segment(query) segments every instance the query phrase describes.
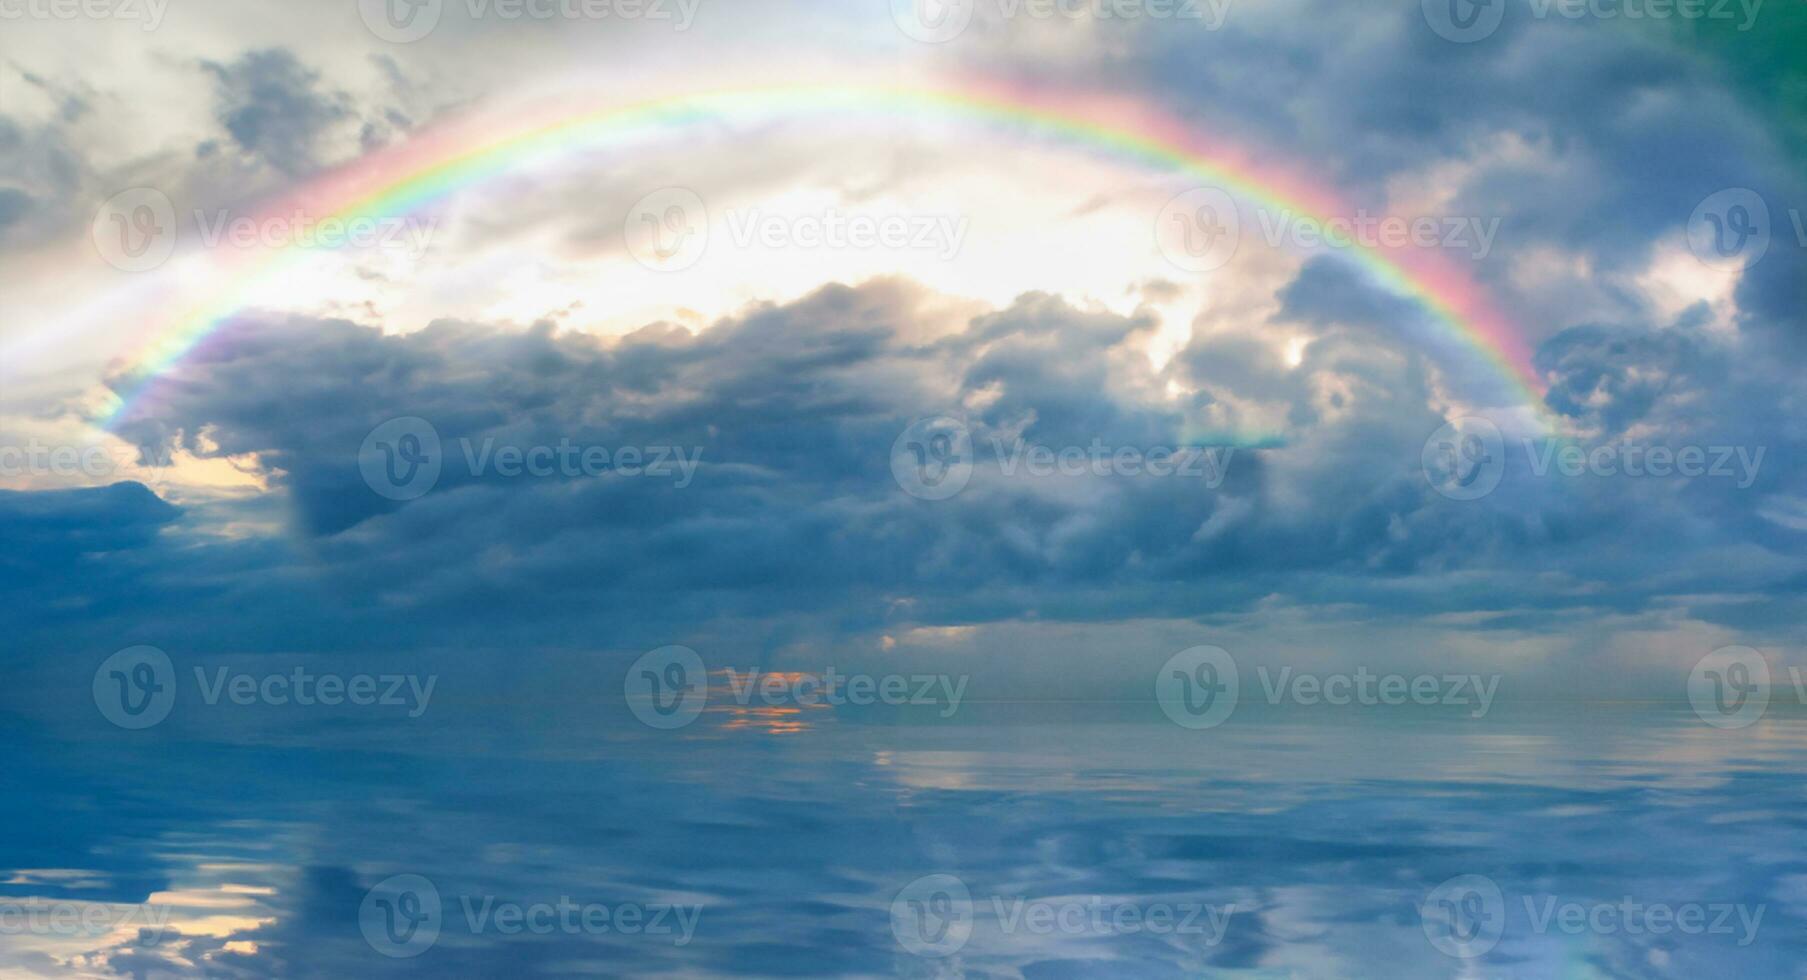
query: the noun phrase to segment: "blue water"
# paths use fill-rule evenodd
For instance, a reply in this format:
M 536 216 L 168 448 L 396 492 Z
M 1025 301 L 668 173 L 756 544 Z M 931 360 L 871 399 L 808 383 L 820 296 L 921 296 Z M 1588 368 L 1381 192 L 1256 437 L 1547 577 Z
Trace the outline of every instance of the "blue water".
M 1741 732 L 1706 728 L 1682 705 L 1500 707 L 1483 722 L 1434 712 L 1251 713 L 1204 732 L 1169 725 L 1150 706 L 978 705 L 952 719 L 825 708 L 798 713 L 713 710 L 680 731 L 653 731 L 612 704 L 454 704 L 414 718 L 246 708 L 130 733 L 88 717 L 20 718 L 6 726 L 9 762 L 0 778 L 9 817 L 0 855 L 0 972 L 7 976 L 352 976 L 1393 977 L 1799 977 L 1806 962 L 1807 862 L 1801 859 L 1804 723 L 1783 713 Z M 89 926 L 29 924 L 24 909 L 96 910 Z M 1500 889 L 1494 901 L 1436 889 L 1474 875 Z M 420 902 L 423 880 L 437 896 L 434 918 Z

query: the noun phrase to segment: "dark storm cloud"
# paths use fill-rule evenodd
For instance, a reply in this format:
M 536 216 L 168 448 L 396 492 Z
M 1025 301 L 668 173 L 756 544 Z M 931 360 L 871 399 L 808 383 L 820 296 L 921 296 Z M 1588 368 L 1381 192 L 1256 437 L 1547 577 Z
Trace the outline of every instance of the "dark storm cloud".
M 103 557 L 144 548 L 160 529 L 171 523 L 179 512 L 139 484 L 118 484 L 108 488 L 39 492 L 0 491 L 0 531 L 6 546 L 0 560 L 10 590 L 24 590 L 82 568 L 103 571 Z
M 229 64 L 205 62 L 203 67 L 215 77 L 218 120 L 242 150 L 262 159 L 281 172 L 295 174 L 310 170 L 319 162 L 322 138 L 353 115 L 348 96 L 323 89 L 319 74 L 305 67 L 292 53 L 281 48 L 249 52 Z
M 1432 30 L 1417 3 L 1370 5 L 1310 1 L 1236 8 L 1220 31 L 1182 22 L 1124 21 L 1094 25 L 1115 43 L 1095 45 L 1075 66 L 984 47 L 987 66 L 1061 85 L 1076 76 L 1101 77 L 1156 100 L 1206 133 L 1221 134 L 1304 181 L 1336 187 L 1354 206 L 1382 207 L 1401 192 L 1420 194 L 1441 164 L 1464 169 L 1450 199 L 1434 205 L 1440 215 L 1500 221 L 1495 247 L 1471 271 L 1509 306 L 1527 314 L 1522 325 L 1535 344 L 1580 321 L 1510 275 L 1513 262 L 1533 249 L 1552 248 L 1587 258 L 1590 281 L 1627 316 L 1642 315 L 1642 298 L 1623 291 L 1617 279 L 1646 269 L 1657 246 L 1678 242 L 1693 208 L 1709 195 L 1728 188 L 1752 187 L 1770 199 L 1777 235 L 1789 241 L 1745 279 L 1739 301 L 1779 336 L 1807 336 L 1801 286 L 1807 260 L 1783 209 L 1807 201 L 1807 185 L 1778 135 L 1772 106 L 1750 96 L 1751 57 L 1777 49 L 1770 10 L 1750 33 L 1727 33 L 1714 48 L 1677 47 L 1673 35 L 1687 27 L 1607 18 L 1534 15 L 1536 5 L 1512 0 L 1498 32 L 1480 43 L 1452 44 Z
M 1739 575 L 1675 560 L 1713 546 L 1769 553 L 1780 529 L 1749 514 L 1773 476 L 1753 489 L 1683 488 L 1661 481 L 1535 478 L 1518 467 L 1485 502 L 1451 501 L 1432 493 L 1419 463 L 1426 439 L 1438 426 L 1423 357 L 1406 343 L 1325 331 L 1296 370 L 1264 365 L 1255 349 L 1203 337 L 1161 372 L 1133 344 L 1149 322 L 1079 309 L 1032 294 L 947 336 L 926 337 L 914 318 L 922 297 L 908 286 L 830 287 L 793 305 L 760 307 L 698 335 L 656 326 L 613 342 L 539 327 L 522 333 L 450 321 L 401 337 L 342 321 L 241 319 L 161 383 L 123 432 L 144 443 L 251 460 L 289 505 L 295 544 L 129 542 L 177 568 L 132 583 L 140 591 L 211 584 L 231 591 L 262 626 L 235 618 L 212 632 L 252 643 L 261 629 L 330 636 L 335 622 L 399 643 L 443 642 L 481 621 L 485 640 L 594 634 L 668 636 L 676 623 L 812 621 L 832 633 L 904 623 L 988 622 L 1023 617 L 1088 620 L 1223 613 L 1273 601 L 1360 609 L 1364 619 L 1481 609 L 1649 608 L 1670 595 L 1779 590 L 1800 564 L 1779 551 Z M 1221 487 L 1169 476 L 1048 479 L 1001 475 L 992 438 L 1058 446 L 1183 446 L 1200 413 L 1224 399 L 1278 399 L 1296 407 L 1284 447 L 1236 449 Z M 1661 407 L 1665 391 L 1705 391 L 1729 355 L 1647 333 L 1606 340 L 1583 331 L 1549 348 L 1558 404 L 1624 425 Z M 464 456 L 490 440 L 498 446 L 676 446 L 703 453 L 692 483 L 620 475 L 521 477 L 469 472 Z M 967 420 L 979 459 L 968 488 L 948 501 L 916 500 L 890 472 L 891 445 L 915 418 L 945 414 Z M 396 503 L 371 490 L 359 468 L 358 451 L 374 428 L 398 416 L 428 419 L 444 443 L 445 473 L 425 497 Z M 1703 440 L 1742 415 L 1691 395 L 1692 438 Z M 1164 397 L 1168 381 L 1203 387 L 1191 398 Z M 1348 296 L 1354 310 L 1385 308 L 1375 297 Z M 1640 379 L 1660 373 L 1678 379 L 1654 392 Z M 1466 584 L 1429 584 L 1459 570 Z
M 1503 218 L 1498 250 L 1472 269 L 1511 306 L 1540 299 L 1508 273 L 1531 246 L 1582 258 L 1616 314 L 1557 312 L 1526 322 L 1556 412 L 1582 430 L 1585 449 L 1628 441 L 1669 446 L 1729 444 L 1767 453 L 1752 482 L 1533 478 L 1519 466 L 1485 502 L 1447 501 L 1430 490 L 1420 465 L 1427 438 L 1444 423 L 1446 389 L 1484 406 L 1503 404 L 1421 308 L 1373 285 L 1336 257 L 1309 260 L 1260 321 L 1200 331 L 1169 365 L 1151 368 L 1139 342 L 1158 325 L 1151 313 L 1120 317 L 1032 294 L 944 336 L 931 333 L 915 290 L 892 284 L 828 288 L 798 303 L 755 308 L 697 335 L 660 324 L 618 340 L 448 321 L 399 337 L 351 322 L 244 317 L 187 361 L 124 430 L 143 444 L 235 458 L 269 481 L 266 501 L 194 503 L 159 532 L 120 542 L 101 573 L 70 560 L 12 580 L 13 591 L 185 618 L 193 594 L 231 598 L 206 642 L 466 641 L 473 622 L 492 640 L 566 641 L 628 622 L 663 640 L 674 622 L 774 623 L 804 617 L 832 634 L 887 624 L 1220 615 L 1272 603 L 1343 609 L 1368 620 L 1483 609 L 1533 631 L 1523 609 L 1643 612 L 1717 592 L 1739 596 L 1687 610 L 1723 621 L 1785 622 L 1799 581 L 1800 418 L 1801 252 L 1783 241 L 1743 278 L 1729 328 L 1700 308 L 1660 318 L 1629 283 L 1705 195 L 1730 185 L 1761 187 L 1780 217 L 1800 181 L 1712 64 L 1678 57 L 1644 33 L 1516 15 L 1484 45 L 1449 45 L 1428 29 L 1415 3 L 1384 11 L 1328 4 L 1239 13 L 1220 33 L 1102 24 L 1133 44 L 1105 44 L 1059 68 L 1143 89 L 1218 132 L 1275 147 L 1363 201 L 1440 163 L 1465 166 L 1450 213 Z M 240 148 L 289 173 L 316 166 L 330 137 L 358 142 L 360 121 L 329 81 L 281 49 L 206 65 L 216 82 L 220 122 Z M 1278 446 L 1238 448 L 1221 487 L 1180 479 L 1032 480 L 999 476 L 989 440 L 1146 448 L 1276 431 Z M 621 476 L 518 478 L 463 472 L 463 440 L 475 445 L 675 446 L 704 454 L 689 486 Z M 901 491 L 888 467 L 891 444 L 914 418 L 947 414 L 971 425 L 985 466 L 952 501 L 920 501 Z M 425 498 L 397 503 L 370 490 L 357 451 L 374 427 L 399 416 L 428 419 L 454 463 Z M 250 513 L 293 534 L 212 534 Z M 1287 338 L 1308 340 L 1295 366 L 1280 353 Z M 0 154 L 28 134 L 0 127 Z M 142 522 L 125 495 L 101 499 Z M 15 516 L 9 534 L 43 534 Z

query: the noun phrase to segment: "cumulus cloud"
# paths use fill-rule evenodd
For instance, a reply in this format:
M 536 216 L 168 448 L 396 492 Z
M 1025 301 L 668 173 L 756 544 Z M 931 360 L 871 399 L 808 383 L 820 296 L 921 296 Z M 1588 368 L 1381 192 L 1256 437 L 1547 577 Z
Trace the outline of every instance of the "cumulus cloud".
M 1705 195 L 1731 185 L 1760 188 L 1780 221 L 1802 196 L 1798 174 L 1714 63 L 1679 59 L 1651 34 L 1516 15 L 1485 45 L 1449 45 L 1430 32 L 1415 4 L 1385 11 L 1301 1 L 1235 10 L 1219 32 L 1144 22 L 1087 24 L 1094 43 L 1021 59 L 995 43 L 1010 25 L 983 24 L 944 53 L 1030 80 L 1087 82 L 1146 95 L 1229 141 L 1278 148 L 1354 201 L 1502 220 L 1496 249 L 1467 267 L 1531 335 L 1562 447 L 1732 447 L 1765 454 L 1748 479 L 1572 478 L 1532 471 L 1543 448 L 1510 443 L 1500 487 L 1482 501 L 1447 500 L 1424 479 L 1425 442 L 1452 415 L 1506 405 L 1420 306 L 1370 282 L 1338 257 L 1311 258 L 1276 282 L 1205 283 L 1273 301 L 1258 313 L 1183 309 L 1196 281 L 1145 290 L 1148 308 L 1110 311 L 1078 297 L 1036 293 L 946 326 L 946 310 L 966 305 L 899 282 L 830 285 L 796 302 L 754 306 L 698 332 L 658 323 L 619 338 L 451 318 L 403 335 L 351 320 L 245 313 L 156 385 L 121 431 L 147 449 L 229 460 L 257 476 L 267 495 L 162 505 L 149 491 L 122 487 L 74 497 L 21 495 L 0 511 L 0 532 L 46 546 L 8 580 L 17 629 L 48 635 L 32 609 L 83 609 L 55 622 L 63 639 L 195 622 L 197 595 L 229 596 L 234 614 L 209 623 L 207 644 L 468 644 L 478 622 L 485 642 L 574 646 L 595 635 L 664 643 L 686 628 L 765 637 L 860 637 L 944 625 L 1292 615 L 1390 627 L 1460 614 L 1472 630 L 1547 634 L 1589 616 L 1705 621 L 1764 633 L 1799 619 L 1800 467 L 1801 251 L 1786 239 L 1738 279 L 1726 309 L 1666 311 L 1638 285 Z M 245 185 L 305 174 L 471 94 L 446 80 L 458 60 L 480 75 L 523 70 L 526 34 L 457 21 L 435 42 L 375 50 L 354 24 L 339 56 L 317 44 L 218 51 L 182 62 L 215 137 L 269 168 Z M 79 122 L 114 93 L 48 100 L 39 120 L 0 120 L 0 158 L 19 164 L 0 193 L 0 226 L 8 241 L 93 172 Z M 472 218 L 472 250 L 508 250 L 530 230 L 584 229 L 570 238 L 613 243 L 625 188 L 667 171 L 653 158 L 610 161 L 614 183 L 570 175 L 527 182 L 513 208 Z M 1031 478 L 1003 468 L 1015 441 L 1050 447 L 1189 447 L 1230 452 L 1221 483 L 1141 476 Z M 687 485 L 603 472 L 529 479 L 469 470 L 465 449 L 673 446 L 702 456 Z M 972 434 L 979 464 L 963 492 L 939 502 L 905 493 L 890 468 L 893 444 L 917 418 L 960 418 Z M 376 427 L 405 416 L 427 420 L 443 443 L 446 469 L 419 499 L 395 500 L 371 490 L 358 453 Z M 723 166 L 751 196 L 777 192 L 806 160 L 754 154 Z M 1196 312 L 1198 328 L 1169 361 L 1150 363 L 1150 336 Z M 239 188 L 204 176 L 232 168 L 183 154 L 195 184 Z M 1560 293 L 1521 273 L 1527 265 L 1572 271 Z M 911 158 L 908 180 L 932 182 L 934 157 Z M 553 279 L 582 275 L 549 251 Z
M 1674 596 L 1736 592 L 1780 601 L 1801 564 L 1746 515 L 1775 477 L 1765 470 L 1755 488 L 1537 475 L 1518 446 L 1498 493 L 1482 501 L 1445 500 L 1424 478 L 1424 440 L 1442 424 L 1425 359 L 1407 340 L 1321 338 L 1297 368 L 1255 361 L 1221 339 L 1205 338 L 1157 371 L 1136 344 L 1152 320 L 1077 309 L 1047 295 L 1029 295 L 950 334 L 928 334 L 914 320 L 934 299 L 903 283 L 832 286 L 793 304 L 761 306 L 697 334 L 658 325 L 613 341 L 541 326 L 523 332 L 449 320 L 399 337 L 345 321 L 242 317 L 160 383 L 121 430 L 145 446 L 234 459 L 259 472 L 289 505 L 295 549 L 265 547 L 239 588 L 254 592 L 298 574 L 331 582 L 335 613 L 377 634 L 435 630 L 482 618 L 490 635 L 569 636 L 575 627 L 641 634 L 650 642 L 709 617 L 865 635 L 887 628 L 1024 619 L 1094 621 L 1252 612 L 1273 602 L 1371 622 L 1491 609 L 1511 629 L 1553 628 L 1568 610 L 1656 611 Z M 1558 406 L 1584 405 L 1610 446 L 1658 396 L 1618 379 L 1695 372 L 1709 385 L 1716 361 L 1661 333 L 1610 342 L 1580 333 L 1548 348 Z M 1019 442 L 1053 449 L 1195 447 L 1226 455 L 1221 482 L 1150 474 L 1039 476 L 1006 468 Z M 952 415 L 969 426 L 976 452 L 970 484 L 948 500 L 917 499 L 891 472 L 892 446 L 917 418 Z M 497 447 L 674 447 L 701 460 L 688 483 L 606 469 L 517 477 L 471 461 Z M 358 456 L 372 430 L 395 418 L 427 419 L 443 445 L 444 471 L 423 497 L 398 502 L 372 489 Z M 1282 443 L 1238 444 L 1223 405 L 1274 399 L 1293 407 Z M 1682 559 L 1736 550 L 1755 560 L 1731 578 L 1717 560 L 1690 568 Z M 1714 433 L 1713 402 L 1694 398 L 1692 439 Z M 1542 625 L 1517 618 L 1524 608 L 1541 608 Z

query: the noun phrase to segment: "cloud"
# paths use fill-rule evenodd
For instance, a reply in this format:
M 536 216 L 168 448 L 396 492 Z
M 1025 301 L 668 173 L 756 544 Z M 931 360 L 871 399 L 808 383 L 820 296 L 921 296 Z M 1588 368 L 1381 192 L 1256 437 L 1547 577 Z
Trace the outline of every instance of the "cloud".
M 19 221 L 31 211 L 34 203 L 30 195 L 13 188 L 0 188 L 0 233 Z
M 1676 594 L 1774 593 L 1802 571 L 1748 506 L 1774 482 L 1766 469 L 1755 488 L 1533 473 L 1533 451 L 1516 447 L 1500 491 L 1484 501 L 1450 501 L 1432 491 L 1420 464 L 1427 437 L 1443 423 L 1424 356 L 1405 337 L 1320 335 L 1296 369 L 1221 337 L 1201 337 L 1163 370 L 1151 367 L 1139 345 L 1154 321 L 1079 309 L 1042 294 L 973 318 L 962 332 L 931 334 L 915 321 L 936 299 L 907 284 L 883 282 L 829 287 L 792 304 L 760 306 L 698 334 L 657 326 L 612 341 L 542 325 L 522 332 L 451 320 L 399 337 L 345 321 L 241 317 L 155 387 L 121 431 L 143 445 L 232 459 L 259 472 L 289 505 L 296 549 L 264 548 L 260 556 L 302 566 L 252 571 L 237 587 L 276 594 L 260 576 L 328 581 L 340 616 L 401 644 L 482 620 L 489 638 L 567 636 L 598 628 L 659 643 L 699 619 L 856 634 L 898 626 L 1038 619 L 1085 621 L 1254 611 L 1273 601 L 1376 622 L 1465 611 L 1539 609 L 1551 629 L 1569 608 L 1653 613 Z M 1672 335 L 1579 331 L 1548 346 L 1556 404 L 1603 430 L 1595 445 L 1612 445 L 1679 385 L 1703 391 L 1726 360 Z M 1178 476 L 1032 476 L 1006 466 L 1021 445 L 1144 449 L 1196 445 L 1231 454 L 1220 485 Z M 918 417 L 963 418 L 977 447 L 970 485 L 947 501 L 907 494 L 889 467 L 892 445 Z M 484 463 L 500 447 L 676 447 L 701 459 L 690 482 L 600 470 L 512 476 Z M 396 418 L 427 419 L 443 446 L 443 473 L 425 496 L 398 502 L 372 490 L 358 456 L 372 430 Z M 1198 442 L 1197 432 L 1235 432 L 1233 406 L 1268 399 L 1290 406 L 1282 446 Z M 1717 565 L 1689 569 L 1677 556 L 1737 544 L 1764 558 L 1731 578 Z M 1715 435 L 1711 402 L 1694 398 L 1692 440 Z M 1667 533 L 1678 552 L 1657 560 L 1646 543 Z M 1387 310 L 1349 292 L 1347 308 Z
M 203 62 L 203 67 L 215 77 L 219 122 L 242 150 L 261 159 L 282 173 L 295 175 L 318 166 L 328 134 L 354 115 L 346 94 L 320 90 L 320 75 L 304 67 L 294 54 L 281 48 L 248 52 L 231 63 Z
M 479 321 L 486 299 L 414 333 L 388 334 L 367 322 L 248 312 L 190 357 L 124 426 L 141 445 L 230 460 L 264 478 L 268 497 L 201 499 L 163 512 L 126 489 L 82 499 L 97 526 L 11 514 L 6 532 L 23 540 L 138 530 L 109 544 L 106 564 L 51 547 L 10 580 L 20 630 L 47 635 L 31 608 L 97 610 L 55 621 L 66 639 L 193 627 L 195 596 L 216 588 L 238 613 L 192 633 L 220 646 L 476 643 L 578 644 L 591 637 L 666 642 L 685 629 L 777 639 L 864 636 L 910 626 L 1293 615 L 1393 625 L 1464 613 L 1477 630 L 1556 632 L 1591 614 L 1774 629 L 1798 616 L 1799 563 L 1801 254 L 1784 241 L 1739 280 L 1729 316 L 1663 315 L 1638 284 L 1705 194 L 1735 184 L 1763 188 L 1779 218 L 1801 182 L 1763 126 L 1707 64 L 1679 59 L 1646 34 L 1516 16 L 1486 45 L 1444 44 L 1411 7 L 1386 11 L 1302 2 L 1235 10 L 1220 33 L 1133 22 L 1087 24 L 1096 41 L 1030 64 L 998 50 L 989 25 L 945 50 L 1028 78 L 1127 89 L 1331 187 L 1377 206 L 1408 194 L 1445 213 L 1503 219 L 1496 251 L 1468 268 L 1525 326 L 1550 385 L 1550 405 L 1579 447 L 1725 445 L 1767 452 L 1751 483 L 1541 476 L 1518 445 L 1498 490 L 1481 502 L 1445 500 L 1423 477 L 1425 442 L 1452 414 L 1504 405 L 1468 351 L 1450 346 L 1419 306 L 1375 285 L 1339 258 L 1319 256 L 1258 281 L 1187 283 L 1148 292 L 1156 308 L 1109 311 L 1081 296 L 1034 293 L 946 326 L 951 300 L 896 281 L 825 287 L 793 303 L 756 305 L 697 332 L 657 323 L 618 339 Z M 241 201 L 474 97 L 476 80 L 532 70 L 542 31 L 449 21 L 442 43 L 376 47 L 346 16 L 338 34 L 196 54 L 180 64 L 206 118 L 181 133 L 186 185 Z M 509 208 L 478 210 L 458 248 L 506 253 L 546 238 L 581 247 L 532 253 L 563 284 L 613 256 L 619 213 L 643 181 L 689 174 L 628 153 L 606 172 L 521 181 Z M 105 171 L 124 187 L 140 163 L 105 167 L 94 131 L 117 120 L 118 94 L 81 91 L 82 112 L 52 99 L 39 120 L 0 123 L 0 151 L 32 203 L 16 230 Z M 1233 448 L 1222 484 L 1160 478 L 1033 478 L 1005 473 L 995 446 Z M 559 446 L 670 446 L 703 453 L 688 485 L 606 473 L 536 478 L 469 472 L 465 450 Z M 890 468 L 890 447 L 914 420 L 943 414 L 966 421 L 984 463 L 956 498 L 927 502 L 902 491 Z M 781 193 L 799 170 L 840 187 L 936 182 L 945 159 L 913 154 L 854 180 L 801 151 L 693 162 L 754 200 Z M 358 451 L 377 426 L 404 416 L 428 420 L 443 442 L 447 469 L 421 498 L 397 502 L 370 489 Z M 269 165 L 250 176 L 185 151 L 221 129 L 243 155 Z M 1197 329 L 1172 360 L 1152 365 L 1146 347 L 1167 319 L 1193 315 Z M 1532 259 L 1578 273 L 1559 296 L 1509 273 Z M 74 497 L 33 506 L 76 511 Z
M 1479 261 L 1456 255 L 1507 309 L 1515 311 L 1534 345 L 1584 320 L 1598 303 L 1629 317 L 1645 315 L 1649 302 L 1629 281 L 1648 267 L 1653 249 L 1679 239 L 1693 208 L 1709 195 L 1731 187 L 1754 187 L 1770 199 L 1777 235 L 1789 241 L 1746 277 L 1739 303 L 1773 321 L 1777 335 L 1801 336 L 1798 278 L 1804 260 L 1783 209 L 1807 199 L 1807 183 L 1778 143 L 1773 110 L 1726 79 L 1751 74 L 1750 47 L 1723 43 L 1715 59 L 1677 48 L 1666 27 L 1644 30 L 1622 19 L 1534 15 L 1538 4 L 1510 2 L 1500 31 L 1480 44 L 1452 44 L 1432 32 L 1416 4 L 1371 7 L 1303 0 L 1234 8 L 1220 31 L 1180 22 L 1133 20 L 1091 25 L 1109 39 L 1055 61 L 1014 54 L 1005 37 L 964 51 L 988 72 L 1005 71 L 1031 85 L 1059 86 L 1077 78 L 1099 80 L 1152 99 L 1228 145 L 1245 147 L 1264 169 L 1373 211 L 1500 221 L 1495 247 Z M 1587 263 L 1589 303 L 1567 295 L 1560 304 L 1515 282 L 1510 272 L 1519 257 L 1553 252 Z

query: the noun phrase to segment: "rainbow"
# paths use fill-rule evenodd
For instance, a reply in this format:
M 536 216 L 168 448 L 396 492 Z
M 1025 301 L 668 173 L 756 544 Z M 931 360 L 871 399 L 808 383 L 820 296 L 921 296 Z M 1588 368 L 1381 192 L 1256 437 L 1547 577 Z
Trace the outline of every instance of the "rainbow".
M 271 214 L 301 211 L 322 219 L 384 218 L 409 214 L 453 194 L 547 159 L 609 147 L 640 135 L 735 118 L 800 118 L 826 114 L 966 120 L 1000 126 L 1030 137 L 1065 143 L 1211 185 L 1249 202 L 1321 221 L 1356 213 L 1322 185 L 1230 142 L 1206 137 L 1195 128 L 1148 104 L 1105 96 L 1053 92 L 965 79 L 957 87 L 826 84 L 790 85 L 689 93 L 600 109 L 589 108 L 515 126 L 498 137 L 493 124 L 474 119 L 437 127 L 320 177 L 268 209 Z M 1385 288 L 1418 302 L 1456 345 L 1474 351 L 1524 404 L 1542 411 L 1541 383 L 1521 334 L 1458 262 L 1433 250 L 1354 243 L 1337 247 Z M 101 422 L 110 428 L 124 418 L 152 384 L 249 304 L 248 297 L 307 258 L 310 249 L 294 245 L 237 261 L 232 278 L 240 284 L 163 327 L 116 377 L 114 403 Z

